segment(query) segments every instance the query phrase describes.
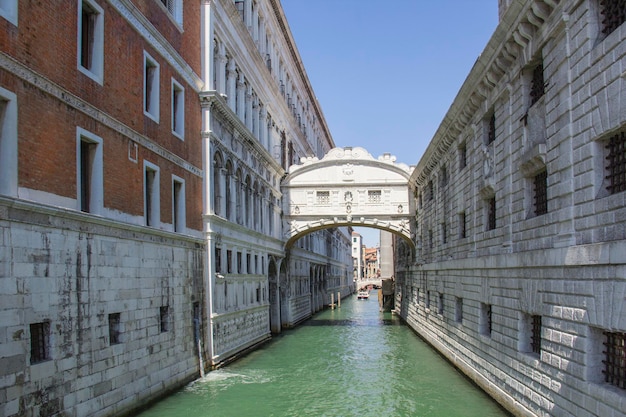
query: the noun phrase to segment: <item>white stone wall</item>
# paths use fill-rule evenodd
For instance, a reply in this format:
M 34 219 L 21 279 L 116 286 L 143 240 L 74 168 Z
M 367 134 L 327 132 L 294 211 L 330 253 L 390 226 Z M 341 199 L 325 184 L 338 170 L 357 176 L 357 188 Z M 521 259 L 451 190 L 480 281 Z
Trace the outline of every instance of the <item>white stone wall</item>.
M 626 391 L 603 381 L 604 332 L 626 332 L 626 227 L 626 192 L 610 195 L 605 187 L 605 150 L 603 140 L 626 128 L 623 69 L 626 58 L 623 25 L 606 37 L 602 33 L 597 0 L 575 2 L 530 1 L 509 3 L 498 28 L 443 122 L 453 127 L 435 137 L 414 172 L 418 202 L 416 262 L 407 262 L 406 250 L 399 248 L 397 307 L 410 326 L 516 415 L 623 416 Z M 546 214 L 535 215 L 533 176 L 544 168 L 547 173 L 548 210 Z M 546 93 L 530 106 L 530 71 L 542 61 Z M 541 352 L 530 353 L 530 316 L 541 316 Z M 496 227 L 489 231 L 487 198 L 496 199 Z M 490 116 L 495 113 L 495 140 L 491 144 L 486 140 Z M 491 333 L 487 331 L 487 306 L 491 306 Z M 466 149 L 467 166 L 461 166 L 461 149 Z M 465 237 L 461 236 L 461 214 L 465 214 Z M 442 182 L 444 168 L 450 180 Z M 435 185 L 431 200 L 430 183 Z
M 194 239 L 142 228 L 136 228 L 67 211 L 0 199 L 0 414 L 4 416 L 28 416 L 60 414 L 81 416 L 121 414 L 199 375 L 199 361 L 193 326 L 193 302 L 202 303 L 202 244 Z M 49 322 L 50 336 L 45 343 L 49 351 L 47 360 L 31 364 L 31 323 Z M 108 318 L 111 313 L 120 313 L 120 343 L 111 344 Z M 168 331 L 161 332 L 160 309 L 163 305 L 169 308 Z

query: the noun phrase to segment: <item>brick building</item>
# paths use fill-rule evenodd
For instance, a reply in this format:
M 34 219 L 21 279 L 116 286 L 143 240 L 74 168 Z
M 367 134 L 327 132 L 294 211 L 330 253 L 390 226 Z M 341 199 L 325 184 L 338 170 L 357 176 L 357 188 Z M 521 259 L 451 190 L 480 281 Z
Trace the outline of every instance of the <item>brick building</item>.
M 200 23 L 200 2 L 131 0 L 85 0 L 37 2 L 10 0 L 0 2 L 0 320 L 0 414 L 5 416 L 52 415 L 117 415 L 162 392 L 165 380 L 174 386 L 198 375 L 199 363 L 193 320 L 200 320 L 203 301 L 202 172 L 201 112 L 198 93 L 201 86 Z

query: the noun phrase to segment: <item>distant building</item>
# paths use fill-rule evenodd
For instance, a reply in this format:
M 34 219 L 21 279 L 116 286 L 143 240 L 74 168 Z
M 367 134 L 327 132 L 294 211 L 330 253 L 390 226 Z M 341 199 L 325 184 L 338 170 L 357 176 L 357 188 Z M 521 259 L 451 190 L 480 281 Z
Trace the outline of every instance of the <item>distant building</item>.
M 387 231 L 381 230 L 380 233 L 380 246 L 379 250 L 380 256 L 379 255 L 380 274 L 382 279 L 391 278 L 394 274 L 393 247 L 394 243 L 393 234 Z
M 366 279 L 377 279 L 380 275 L 379 252 L 379 247 L 373 247 L 371 248 L 365 248 L 364 253 L 364 270 L 365 268 L 364 277 Z
M 363 279 L 363 272 L 364 264 L 363 260 L 364 254 L 363 238 L 360 234 L 356 232 L 352 232 L 352 239 L 351 244 L 353 264 L 353 276 L 355 281 L 359 281 Z

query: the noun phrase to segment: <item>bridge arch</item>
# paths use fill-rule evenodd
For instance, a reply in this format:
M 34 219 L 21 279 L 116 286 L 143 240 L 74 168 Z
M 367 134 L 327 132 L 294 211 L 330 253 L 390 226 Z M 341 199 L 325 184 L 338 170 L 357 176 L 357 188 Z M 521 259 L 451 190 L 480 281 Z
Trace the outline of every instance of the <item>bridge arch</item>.
M 401 237 L 414 250 L 414 222 L 415 204 L 409 185 L 412 168 L 405 164 L 396 162 L 396 158 L 389 154 L 384 154 L 376 159 L 362 147 L 345 147 L 331 149 L 321 160 L 315 157 L 301 158 L 301 164 L 291 166 L 281 185 L 283 196 L 283 217 L 286 246 L 288 250 L 300 237 L 317 230 L 344 226 L 361 227 L 369 227 L 389 231 Z

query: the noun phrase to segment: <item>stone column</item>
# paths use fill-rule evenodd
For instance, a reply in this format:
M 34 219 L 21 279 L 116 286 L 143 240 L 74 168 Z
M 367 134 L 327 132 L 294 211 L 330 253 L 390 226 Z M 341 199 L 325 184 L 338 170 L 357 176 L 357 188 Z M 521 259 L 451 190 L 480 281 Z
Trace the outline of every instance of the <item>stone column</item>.
M 227 68 L 226 91 L 228 105 L 232 111 L 236 112 L 236 97 L 237 91 L 236 87 L 237 79 L 236 80 L 237 75 L 235 61 L 231 58 L 228 63 Z
M 248 130 L 252 131 L 252 124 L 253 102 L 253 93 L 251 85 L 246 85 L 245 98 L 245 107 L 244 111 L 245 113 L 242 119 L 248 129 Z
M 237 81 L 237 89 L 236 108 L 236 112 L 241 121 L 245 121 L 245 108 L 246 90 L 245 79 L 243 74 L 239 74 Z
M 222 95 L 226 95 L 226 68 L 228 61 L 225 52 L 225 47 L 223 43 L 218 43 L 218 52 L 216 62 L 216 84 L 215 89 L 218 93 Z

